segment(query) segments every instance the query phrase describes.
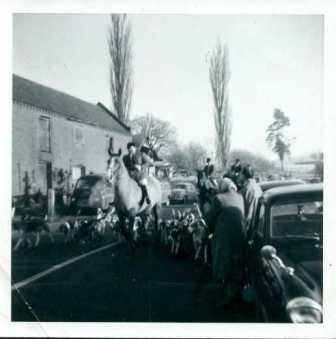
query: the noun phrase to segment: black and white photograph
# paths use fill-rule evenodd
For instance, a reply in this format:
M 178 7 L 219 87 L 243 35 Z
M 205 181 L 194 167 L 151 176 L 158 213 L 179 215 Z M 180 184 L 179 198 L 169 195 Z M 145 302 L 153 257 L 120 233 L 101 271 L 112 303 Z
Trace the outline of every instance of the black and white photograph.
M 12 13 L 12 66 L 9 78 L 11 82 L 10 112 L 2 112 L 10 117 L 10 178 L 6 179 L 10 190 L 10 221 L 8 228 L 10 243 L 10 321 L 13 325 L 36 324 L 42 336 L 52 335 L 42 327 L 44 323 L 121 324 L 215 325 L 230 324 L 232 329 L 244 325 L 322 326 L 325 321 L 325 268 L 324 245 L 328 232 L 324 229 L 325 95 L 325 15 L 316 13 L 269 14 L 135 13 L 118 11 L 62 13 L 30 11 Z

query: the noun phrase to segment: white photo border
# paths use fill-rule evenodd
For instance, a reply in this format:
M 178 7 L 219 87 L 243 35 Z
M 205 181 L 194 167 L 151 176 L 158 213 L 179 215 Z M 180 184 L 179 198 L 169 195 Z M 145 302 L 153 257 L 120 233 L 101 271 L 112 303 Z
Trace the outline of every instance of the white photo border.
M 272 0 L 230 1 L 209 1 L 205 2 L 186 0 L 162 1 L 92 1 L 77 0 L 70 2 L 64 1 L 14 1 L 4 0 L 0 6 L 1 42 L 2 49 L 0 66 L 1 70 L 0 92 L 2 108 L 1 121 L 1 171 L 2 185 L 0 200 L 0 336 L 41 337 L 47 336 L 56 337 L 157 337 L 242 338 L 329 338 L 336 337 L 336 272 L 333 261 L 336 253 L 336 216 L 333 212 L 336 168 L 335 164 L 336 128 L 336 107 L 335 103 L 336 75 L 335 69 L 336 61 L 336 9 L 332 1 L 284 1 L 280 3 Z M 324 210 L 324 254 L 324 323 L 319 325 L 255 324 L 204 324 L 158 323 L 40 323 L 11 322 L 11 287 L 10 283 L 11 233 L 10 212 L 11 190 L 11 149 L 12 131 L 11 127 L 12 95 L 12 14 L 19 13 L 147 13 L 216 14 L 309 14 L 324 15 L 325 27 L 324 62 L 324 118 L 324 141 L 325 163 Z

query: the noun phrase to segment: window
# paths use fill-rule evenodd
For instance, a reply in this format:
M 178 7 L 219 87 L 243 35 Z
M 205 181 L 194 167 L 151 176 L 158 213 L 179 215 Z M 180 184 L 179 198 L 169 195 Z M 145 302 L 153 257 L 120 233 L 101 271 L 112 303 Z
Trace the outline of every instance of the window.
M 84 136 L 82 127 L 76 126 L 75 125 L 73 132 L 74 143 L 77 144 L 84 144 Z
M 276 237 L 322 237 L 323 211 L 323 202 L 320 200 L 315 200 L 313 201 L 299 201 L 284 203 L 280 203 L 272 206 L 271 211 L 271 236 Z
M 114 138 L 113 137 L 109 137 L 109 144 L 108 149 L 113 152 L 114 150 Z
M 48 117 L 41 116 L 39 119 L 39 139 L 40 151 L 45 152 L 51 152 L 50 132 L 50 118 Z

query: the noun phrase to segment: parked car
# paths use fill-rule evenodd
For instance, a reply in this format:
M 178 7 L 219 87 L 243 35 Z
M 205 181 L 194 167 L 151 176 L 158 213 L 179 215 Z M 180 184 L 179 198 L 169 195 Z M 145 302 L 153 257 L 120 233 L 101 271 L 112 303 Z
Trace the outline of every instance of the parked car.
M 165 181 L 161 181 L 162 196 L 161 203 L 164 205 L 168 206 L 170 202 L 170 198 L 172 190 L 171 189 L 171 185 L 168 180 L 167 182 L 165 179 Z
M 260 187 L 261 187 L 262 191 L 266 191 L 273 188 L 285 186 L 290 186 L 295 185 L 302 184 L 306 183 L 303 180 L 299 179 L 291 179 L 287 180 L 278 180 L 264 181 L 259 183 Z
M 197 202 L 198 200 L 198 194 L 197 190 L 193 184 L 188 182 L 180 182 L 178 183 L 174 183 L 173 185 L 171 194 L 170 199 L 170 203 L 190 203 Z
M 249 279 L 255 292 L 258 313 L 265 322 L 322 323 L 322 279 L 323 219 L 323 184 L 305 184 L 271 189 L 265 192 L 258 202 L 251 232 L 248 237 L 247 262 Z
M 86 209 L 86 210 L 101 208 L 105 209 L 109 206 L 107 205 L 114 200 L 114 190 L 111 183 L 106 180 L 104 175 L 87 175 L 79 178 L 76 183 L 74 190 L 72 194 L 71 199 L 70 209 L 75 211 Z

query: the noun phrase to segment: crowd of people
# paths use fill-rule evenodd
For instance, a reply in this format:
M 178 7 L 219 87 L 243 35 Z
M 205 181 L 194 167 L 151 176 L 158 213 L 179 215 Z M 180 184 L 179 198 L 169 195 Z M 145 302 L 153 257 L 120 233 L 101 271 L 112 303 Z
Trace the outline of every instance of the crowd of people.
M 262 195 L 262 191 L 254 177 L 254 172 L 251 165 L 246 165 L 242 166 L 239 159 L 234 162 L 229 171 L 220 178 L 216 180 L 213 175 L 214 169 L 210 159 L 207 159 L 207 163 L 203 170 L 205 175 L 205 180 L 199 182 L 200 188 L 200 194 L 204 194 L 208 190 L 208 196 L 200 199 L 202 213 L 200 215 L 208 227 L 211 236 L 212 272 L 214 281 L 222 285 L 221 291 L 222 293 L 218 300 L 219 303 L 226 304 L 230 303 L 237 298 L 240 298 L 245 281 L 245 266 L 247 238 L 252 226 L 253 215 L 259 198 Z
M 183 237 L 187 235 L 192 239 L 195 260 L 201 259 L 209 265 L 208 254 L 210 252 L 213 279 L 222 285 L 222 290 L 224 294 L 221 299 L 223 303 L 229 303 L 241 294 L 244 282 L 246 243 L 257 202 L 262 193 L 261 189 L 254 177 L 253 166 L 241 164 L 238 158 L 226 173 L 221 178 L 215 178 L 214 166 L 207 157 L 206 165 L 199 173 L 198 183 L 200 198 L 200 209 L 196 205 L 194 212 L 190 211 L 184 214 L 174 210 L 172 220 L 162 221 L 159 229 L 162 241 L 170 247 L 170 253 L 174 255 L 178 254 Z M 128 154 L 123 157 L 123 161 L 131 177 L 135 179 L 142 193 L 139 205 L 151 203 L 147 188 L 146 176 L 143 169 L 146 164 L 152 164 L 153 160 L 149 153 L 150 149 L 144 146 L 138 150 L 135 144 L 131 142 L 127 145 Z M 103 236 L 105 232 L 106 225 L 116 226 L 117 220 L 113 219 L 114 210 L 105 213 L 98 211 L 96 221 L 82 225 L 68 222 L 62 225 L 62 230 L 66 236 L 66 241 L 71 241 L 77 237 L 85 238 L 86 234 Z M 129 225 L 133 230 L 136 238 L 137 232 L 140 227 L 135 219 L 135 225 Z M 90 233 L 91 228 L 95 231 Z

